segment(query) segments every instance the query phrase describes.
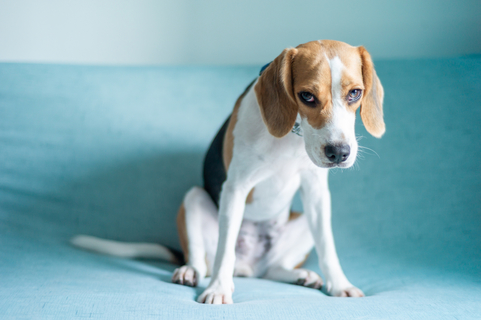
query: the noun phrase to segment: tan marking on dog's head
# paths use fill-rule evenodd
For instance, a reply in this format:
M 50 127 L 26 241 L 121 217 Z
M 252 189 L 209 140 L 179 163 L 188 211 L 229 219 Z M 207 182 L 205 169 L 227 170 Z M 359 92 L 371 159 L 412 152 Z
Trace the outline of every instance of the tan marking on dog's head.
M 328 61 L 338 56 L 343 66 L 341 80 L 341 96 L 345 101 L 344 105 L 348 111 L 355 113 L 362 103 L 361 117 L 368 131 L 376 137 L 380 137 L 384 131 L 384 123 L 382 117 L 382 104 L 383 90 L 374 70 L 371 58 L 363 47 L 354 47 L 342 42 L 329 40 L 322 40 L 301 44 L 297 48 L 285 49 L 264 71 L 259 79 L 255 89 L 263 118 L 270 133 L 278 138 L 287 134 L 292 129 L 298 112 L 314 129 L 322 128 L 332 117 L 332 88 L 331 69 Z M 347 96 L 352 89 L 362 89 L 364 96 L 356 102 L 349 104 L 347 100 Z M 313 94 L 316 99 L 316 104 L 308 106 L 300 97 L 300 92 L 307 92 Z
M 295 95 L 298 102 L 301 117 L 307 118 L 308 123 L 315 128 L 322 128 L 332 115 L 332 87 L 331 70 L 328 59 L 332 59 L 337 56 L 344 66 L 341 78 L 341 97 L 346 97 L 350 90 L 357 88 L 364 89 L 361 66 L 361 59 L 358 52 L 358 49 L 342 42 L 327 40 L 315 41 L 304 44 L 298 47 L 299 52 L 293 64 L 294 84 L 295 93 L 308 92 L 312 94 L 316 97 L 317 102 L 315 106 L 308 106 L 303 102 L 299 94 Z M 348 110 L 354 113 L 359 106 L 359 102 L 351 105 L 346 104 Z

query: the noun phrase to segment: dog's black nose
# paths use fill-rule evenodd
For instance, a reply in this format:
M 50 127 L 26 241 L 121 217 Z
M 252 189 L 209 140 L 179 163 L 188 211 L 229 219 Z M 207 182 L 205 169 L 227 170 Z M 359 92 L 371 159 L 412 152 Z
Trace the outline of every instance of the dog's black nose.
M 325 148 L 325 154 L 328 159 L 332 162 L 338 164 L 347 160 L 350 154 L 350 146 L 346 144 L 341 144 L 343 145 L 327 145 Z

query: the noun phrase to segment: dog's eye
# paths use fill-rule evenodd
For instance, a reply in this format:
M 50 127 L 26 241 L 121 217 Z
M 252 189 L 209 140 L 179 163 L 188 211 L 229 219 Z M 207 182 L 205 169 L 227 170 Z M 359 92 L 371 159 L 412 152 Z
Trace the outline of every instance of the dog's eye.
M 306 102 L 306 103 L 311 104 L 315 103 L 315 99 L 314 95 L 308 92 L 301 92 L 300 95 L 301 99 Z
M 362 93 L 362 90 L 360 89 L 352 89 L 348 94 L 347 99 L 349 103 L 357 101 L 360 97 Z

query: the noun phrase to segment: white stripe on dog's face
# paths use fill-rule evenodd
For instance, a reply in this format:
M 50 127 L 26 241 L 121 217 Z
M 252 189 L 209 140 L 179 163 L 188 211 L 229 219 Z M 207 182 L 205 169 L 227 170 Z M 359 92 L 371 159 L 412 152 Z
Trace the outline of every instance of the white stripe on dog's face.
M 304 117 L 301 122 L 301 126 L 303 130 L 307 153 L 316 166 L 325 167 L 334 167 L 336 166 L 344 168 L 350 167 L 354 164 L 357 154 L 358 146 L 354 131 L 355 117 L 355 113 L 348 109 L 346 100 L 343 95 L 342 80 L 343 72 L 345 68 L 340 58 L 336 56 L 330 59 L 325 55 L 330 71 L 331 86 L 330 90 L 331 97 L 330 116 L 326 118 L 325 124 L 320 128 L 315 128 L 309 124 L 308 118 Z M 340 146 L 347 145 L 350 149 L 350 153 L 347 159 L 339 164 L 335 164 L 326 157 L 326 146 Z

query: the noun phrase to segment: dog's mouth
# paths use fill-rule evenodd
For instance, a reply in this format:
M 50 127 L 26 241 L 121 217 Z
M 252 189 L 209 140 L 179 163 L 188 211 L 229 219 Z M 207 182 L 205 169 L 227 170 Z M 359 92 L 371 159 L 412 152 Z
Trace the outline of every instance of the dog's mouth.
M 339 163 L 341 164 L 336 164 L 332 167 L 335 168 L 348 168 L 352 166 L 352 164 L 348 163 Z
M 322 163 L 321 165 L 317 164 L 316 164 L 318 167 L 330 169 L 333 168 L 349 168 L 351 165 L 347 163 L 338 163 L 340 164 L 334 163 Z
M 334 168 L 349 168 L 356 162 L 351 160 L 353 159 L 349 159 L 343 162 L 338 163 L 327 161 L 323 159 L 314 159 L 310 157 L 312 162 L 317 166 L 321 168 L 331 169 Z

